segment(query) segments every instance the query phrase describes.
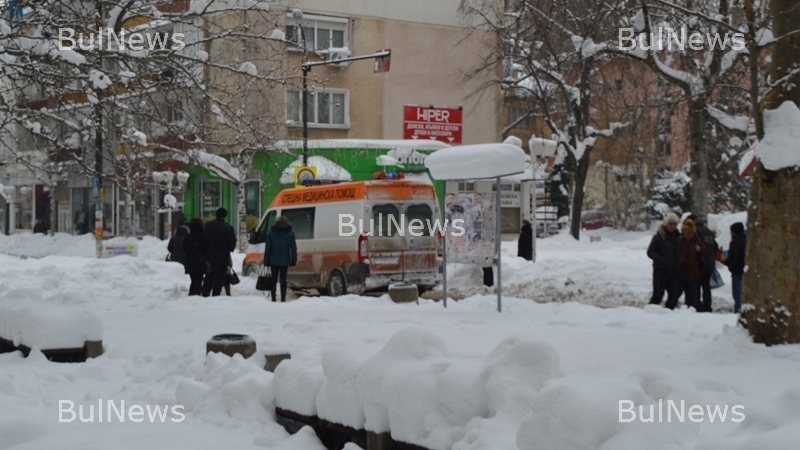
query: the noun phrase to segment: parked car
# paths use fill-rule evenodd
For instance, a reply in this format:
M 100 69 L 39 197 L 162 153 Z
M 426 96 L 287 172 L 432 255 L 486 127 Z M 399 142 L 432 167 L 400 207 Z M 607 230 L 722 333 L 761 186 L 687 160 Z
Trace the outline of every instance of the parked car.
M 585 211 L 581 214 L 581 229 L 592 230 L 611 226 L 611 223 L 605 211 L 601 210 L 591 210 Z

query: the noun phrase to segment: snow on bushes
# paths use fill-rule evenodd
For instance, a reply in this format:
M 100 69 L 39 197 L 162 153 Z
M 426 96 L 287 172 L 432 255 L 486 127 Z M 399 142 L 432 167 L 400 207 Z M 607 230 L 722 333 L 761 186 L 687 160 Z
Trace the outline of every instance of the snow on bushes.
M 379 352 L 366 359 L 358 359 L 342 349 L 323 354 L 321 368 L 318 361 L 285 361 L 275 372 L 276 406 L 302 414 L 318 416 L 328 421 L 374 432 L 391 432 L 393 439 L 437 450 L 451 449 L 460 441 L 480 436 L 480 428 L 504 428 L 513 436 L 522 417 L 528 412 L 537 392 L 547 381 L 560 375 L 559 355 L 551 345 L 516 336 L 502 342 L 486 357 L 479 359 L 460 358 L 450 354 L 442 338 L 422 328 L 406 328 L 393 335 Z

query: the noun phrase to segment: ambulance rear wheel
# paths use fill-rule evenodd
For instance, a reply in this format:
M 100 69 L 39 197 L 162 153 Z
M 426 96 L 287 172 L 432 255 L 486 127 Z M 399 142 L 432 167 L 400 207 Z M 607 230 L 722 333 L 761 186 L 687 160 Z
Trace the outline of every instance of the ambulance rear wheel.
M 346 286 L 344 276 L 340 271 L 334 269 L 329 275 L 326 287 L 326 295 L 333 297 L 337 297 L 346 294 Z

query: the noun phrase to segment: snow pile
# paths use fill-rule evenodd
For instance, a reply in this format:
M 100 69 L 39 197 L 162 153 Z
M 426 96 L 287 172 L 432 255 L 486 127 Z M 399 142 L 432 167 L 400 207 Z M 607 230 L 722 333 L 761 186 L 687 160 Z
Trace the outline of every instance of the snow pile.
M 551 345 L 521 337 L 506 338 L 485 358 L 469 358 L 450 355 L 443 339 L 423 328 L 405 328 L 392 336 L 381 350 L 365 360 L 341 349 L 328 352 L 321 357 L 321 372 L 318 361 L 281 363 L 275 373 L 276 404 L 280 407 L 358 429 L 379 432 L 391 432 L 393 439 L 437 450 L 446 450 L 465 443 L 482 434 L 484 428 L 501 427 L 513 436 L 523 416 L 530 411 L 530 404 L 547 381 L 560 375 L 558 352 Z
M 800 110 L 797 105 L 790 101 L 786 101 L 776 109 L 764 111 L 764 126 L 765 136 L 756 146 L 756 155 L 766 169 L 774 171 L 782 169 L 800 166 Z
M 425 159 L 425 165 L 429 170 L 433 178 L 439 180 L 473 179 L 490 178 L 514 174 L 522 172 L 529 163 L 529 159 L 522 149 L 514 145 L 508 144 L 478 144 L 447 148 L 436 151 Z
M 102 341 L 103 327 L 101 320 L 85 306 L 74 304 L 75 297 L 61 296 L 43 299 L 37 290 L 21 289 L 12 291 L 0 298 L 0 337 L 12 341 L 15 346 L 22 345 L 43 350 L 61 348 L 81 348 L 86 341 Z
M 193 379 L 183 379 L 178 383 L 175 393 L 175 402 L 183 406 L 186 413 L 210 423 L 220 425 L 232 418 L 245 422 L 249 421 L 263 423 L 271 420 L 271 411 L 274 401 L 269 373 L 255 363 L 255 358 L 245 359 L 238 353 L 232 357 L 219 353 L 208 353 L 200 373 Z
M 316 179 L 321 180 L 352 181 L 352 176 L 348 171 L 334 162 L 324 157 L 323 156 L 308 156 L 308 166 L 312 166 L 316 168 Z M 288 165 L 282 172 L 280 179 L 281 184 L 295 183 L 295 168 L 303 166 L 302 158 L 299 158 Z
M 96 253 L 95 245 L 96 241 L 93 234 L 86 234 L 76 236 L 64 233 L 55 233 L 52 237 L 43 234 L 21 233 L 10 236 L 0 235 L 0 253 L 22 257 L 42 258 L 48 256 L 65 256 L 94 257 Z M 140 239 L 132 238 L 116 237 L 102 241 L 104 245 L 136 245 L 139 250 L 139 255 L 147 259 L 164 260 L 167 253 L 166 248 L 167 242 L 150 236 L 146 236 Z

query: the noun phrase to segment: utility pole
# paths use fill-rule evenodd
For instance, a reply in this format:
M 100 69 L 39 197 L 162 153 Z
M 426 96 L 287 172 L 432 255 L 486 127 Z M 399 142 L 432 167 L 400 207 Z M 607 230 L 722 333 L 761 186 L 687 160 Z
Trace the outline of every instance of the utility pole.
M 95 163 L 93 181 L 93 193 L 95 204 L 95 228 L 96 254 L 97 258 L 102 258 L 103 225 L 104 221 L 103 214 L 103 186 L 102 182 L 103 166 L 103 154 L 102 149 L 103 145 L 102 126 L 102 110 L 99 102 L 95 107 L 95 119 L 96 123 L 95 138 Z

